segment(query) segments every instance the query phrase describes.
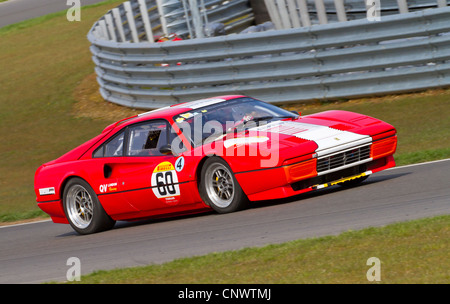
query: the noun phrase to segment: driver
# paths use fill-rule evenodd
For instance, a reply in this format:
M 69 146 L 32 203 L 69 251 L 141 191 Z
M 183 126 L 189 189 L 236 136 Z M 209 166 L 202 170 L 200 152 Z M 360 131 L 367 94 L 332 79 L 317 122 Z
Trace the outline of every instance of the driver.
M 233 130 L 242 125 L 243 126 L 248 122 L 256 118 L 260 117 L 264 117 L 264 113 L 263 113 L 254 107 L 252 106 L 242 106 L 236 109 L 233 109 L 234 113 L 233 117 L 237 118 L 233 126 L 227 129 L 228 132 Z
M 160 133 L 161 133 L 161 130 L 151 130 L 150 132 L 149 130 L 148 136 L 146 142 L 144 146 L 144 149 L 153 149 L 157 147 L 157 145 Z

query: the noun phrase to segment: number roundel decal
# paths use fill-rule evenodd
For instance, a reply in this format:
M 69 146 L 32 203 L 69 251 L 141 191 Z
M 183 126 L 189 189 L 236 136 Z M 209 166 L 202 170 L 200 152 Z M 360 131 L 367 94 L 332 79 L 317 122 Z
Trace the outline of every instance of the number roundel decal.
M 184 162 L 184 157 L 182 156 L 178 158 L 175 163 L 175 168 L 177 172 L 183 171 L 181 170 L 184 168 L 185 160 Z
M 175 204 L 179 201 L 180 191 L 177 173 L 173 165 L 169 162 L 163 162 L 158 164 L 153 172 L 151 179 L 151 183 L 153 192 L 157 198 L 163 200 L 169 204 Z

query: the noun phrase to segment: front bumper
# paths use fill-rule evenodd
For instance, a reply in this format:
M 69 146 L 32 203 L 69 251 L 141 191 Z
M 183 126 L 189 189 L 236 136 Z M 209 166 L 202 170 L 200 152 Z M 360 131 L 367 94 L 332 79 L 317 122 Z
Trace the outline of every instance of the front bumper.
M 239 183 L 251 201 L 275 199 L 287 197 L 317 189 L 326 185 L 333 185 L 337 183 L 343 182 L 348 179 L 355 179 L 396 166 L 393 156 L 395 152 L 397 144 L 397 136 L 391 134 L 388 136 L 381 136 L 377 138 L 370 144 L 365 143 L 354 147 L 347 147 L 343 150 L 334 151 L 325 155 L 316 155 L 305 156 L 285 161 L 281 167 L 270 168 L 238 173 L 236 177 Z

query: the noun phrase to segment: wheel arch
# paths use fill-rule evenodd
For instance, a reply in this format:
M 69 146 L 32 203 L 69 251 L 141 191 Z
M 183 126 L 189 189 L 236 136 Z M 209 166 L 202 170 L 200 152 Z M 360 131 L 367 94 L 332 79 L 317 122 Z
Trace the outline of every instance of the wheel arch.
M 234 172 L 232 169 L 230 164 L 222 157 L 216 154 L 207 154 L 209 155 L 205 155 L 199 162 L 195 171 L 195 177 L 198 184 L 200 183 L 201 177 L 201 171 L 203 166 L 207 160 L 213 157 L 216 157 L 221 159 L 226 162 L 232 171 L 233 174 Z
M 196 170 L 196 177 L 198 185 L 198 189 L 200 196 L 205 204 L 211 207 L 216 211 L 220 213 L 226 213 L 244 209 L 248 206 L 248 197 L 240 185 L 239 181 L 236 179 L 234 171 L 231 166 L 229 162 L 224 158 L 219 155 L 214 154 L 210 154 L 204 156 L 199 162 L 198 166 Z M 222 163 L 222 166 L 226 166 L 229 173 L 234 181 L 233 192 L 233 197 L 224 199 L 230 204 L 225 206 L 220 203 L 212 201 L 207 201 L 212 199 L 206 188 L 205 180 L 202 180 L 202 173 L 204 173 L 205 166 L 207 162 L 210 164 L 218 163 L 216 162 Z M 209 162 L 207 161 L 212 160 Z
M 220 157 L 215 154 L 210 154 L 203 156 L 203 157 L 199 162 L 195 171 L 195 179 L 197 183 L 197 190 L 199 193 L 200 196 L 200 189 L 199 189 L 201 181 L 201 172 L 204 165 L 207 160 L 212 157 Z M 211 206 L 210 205 L 207 201 L 203 200 L 203 201 L 207 206 Z
M 93 187 L 86 179 L 79 175 L 71 174 L 66 176 L 61 184 L 60 189 L 60 201 L 61 207 L 68 221 L 72 228 L 80 234 L 87 234 L 94 233 L 110 229 L 114 226 L 115 222 L 105 211 L 103 205 Z M 82 187 L 84 191 L 88 192 L 93 207 L 91 212 L 92 216 L 88 223 L 86 227 L 81 227 L 77 225 L 69 215 L 68 210 L 66 207 L 66 202 L 64 202 L 64 194 L 68 188 L 69 183 L 74 186 L 78 185 Z
M 63 198 L 65 189 L 68 183 L 71 179 L 78 178 L 84 181 L 88 184 L 90 185 L 90 184 L 86 179 L 79 175 L 73 174 L 66 176 L 63 180 L 60 186 L 60 188 L 59 195 L 61 200 L 61 204 L 63 204 Z

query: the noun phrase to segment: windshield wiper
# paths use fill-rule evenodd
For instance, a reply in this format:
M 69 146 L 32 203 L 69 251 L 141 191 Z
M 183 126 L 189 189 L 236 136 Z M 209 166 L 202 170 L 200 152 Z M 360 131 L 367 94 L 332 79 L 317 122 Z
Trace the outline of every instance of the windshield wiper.
M 276 119 L 282 119 L 289 118 L 293 119 L 297 117 L 293 116 L 264 116 L 262 117 L 258 117 L 250 119 L 249 121 L 255 121 L 255 122 L 267 120 Z
M 248 123 L 251 122 L 255 122 L 268 121 L 274 119 L 280 119 L 291 118 L 292 120 L 298 117 L 294 116 L 263 116 L 261 117 L 256 117 L 251 119 L 247 121 L 242 121 L 238 124 L 231 128 L 230 128 L 223 133 L 225 134 L 230 133 L 239 128 L 244 126 Z

